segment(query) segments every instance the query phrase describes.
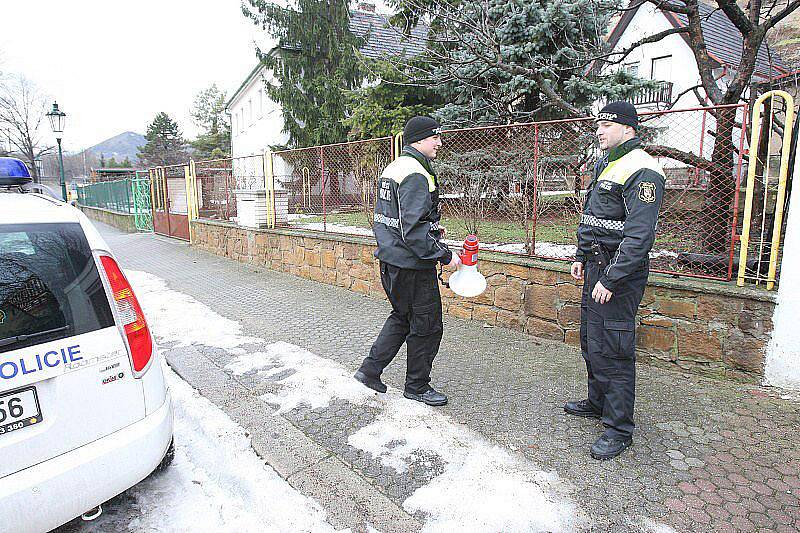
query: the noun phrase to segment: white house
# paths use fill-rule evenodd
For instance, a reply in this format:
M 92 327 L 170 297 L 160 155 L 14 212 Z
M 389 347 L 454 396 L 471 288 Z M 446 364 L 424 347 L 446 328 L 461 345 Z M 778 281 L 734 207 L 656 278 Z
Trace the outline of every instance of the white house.
M 604 68 L 622 68 L 640 77 L 661 82 L 658 90 L 642 92 L 634 101 L 642 111 L 660 109 L 671 103 L 676 108 L 688 108 L 707 104 L 698 100 L 693 91 L 685 92 L 702 83 L 687 33 L 670 35 L 655 43 L 644 44 L 627 56 L 620 64 Z M 706 4 L 700 3 L 701 26 L 709 55 L 714 66 L 714 76 L 720 80 L 723 86 L 735 76 L 742 49 L 741 34 L 722 11 Z M 668 29 L 687 26 L 686 15 L 669 12 L 649 3 L 643 3 L 623 13 L 608 37 L 608 42 L 614 52 L 619 52 L 645 37 L 651 36 Z M 759 51 L 754 73 L 757 82 L 784 75 L 789 70 L 776 54 L 764 43 Z

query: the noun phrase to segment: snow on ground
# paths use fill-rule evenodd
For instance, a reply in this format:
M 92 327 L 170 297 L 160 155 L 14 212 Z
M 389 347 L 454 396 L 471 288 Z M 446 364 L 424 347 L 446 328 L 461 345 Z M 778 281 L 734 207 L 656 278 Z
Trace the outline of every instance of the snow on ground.
M 243 335 L 241 325 L 219 315 L 190 296 L 168 289 L 161 279 L 146 273 L 127 271 L 127 275 L 141 303 L 156 338 L 162 343 L 175 342 L 185 345 L 197 343 L 224 348 L 238 355 L 227 367 L 230 372 L 240 375 L 253 372 L 280 385 L 278 392 L 262 397 L 284 412 L 303 404 L 316 408 L 325 407 L 335 398 L 358 404 L 368 402 L 382 411 L 375 421 L 349 437 L 349 444 L 368 452 L 399 472 L 404 472 L 415 458 L 435 454 L 445 466 L 444 471 L 414 493 L 403 504 L 411 514 L 421 510 L 426 516 L 425 531 L 444 531 L 573 530 L 582 519 L 574 503 L 562 495 L 562 484 L 557 475 L 539 470 L 536 465 L 493 444 L 430 407 L 407 400 L 397 390 L 378 396 L 351 379 L 351 369 L 285 342 L 268 344 L 264 340 Z M 221 460 L 218 469 L 207 476 L 216 484 L 229 483 L 234 495 L 244 501 L 254 496 L 255 479 L 240 483 L 223 479 L 222 473 L 231 468 L 235 479 L 243 474 L 233 458 L 248 441 L 240 434 L 241 439 L 230 445 L 233 455 L 229 460 Z M 183 415 L 192 431 L 200 431 L 205 424 L 207 405 L 198 396 L 196 404 L 187 404 L 186 411 L 197 409 L 197 413 Z M 301 512 L 316 520 L 324 519 L 310 503 Z M 256 342 L 267 345 L 254 353 L 242 353 L 245 345 Z M 213 442 L 220 423 L 212 423 L 204 439 Z M 250 520 L 232 506 L 230 519 Z M 186 450 L 206 457 L 214 455 L 208 451 Z
M 255 370 L 259 376 L 268 378 L 286 372 L 290 375 L 280 380 L 281 388 L 278 393 L 266 394 L 260 397 L 268 403 L 279 405 L 279 412 L 287 412 L 303 404 L 309 405 L 312 409 L 323 408 L 329 405 L 334 398 L 342 399 L 360 406 L 375 395 L 371 391 L 353 379 L 349 370 L 345 370 L 340 364 L 314 354 L 297 346 L 282 341 L 266 346 L 267 351 L 239 356 L 225 368 L 238 376 Z
M 319 215 L 305 214 L 289 214 L 288 213 L 287 218 L 289 221 L 293 221 L 317 217 Z
M 318 231 L 324 231 L 337 233 L 357 235 L 372 236 L 373 232 L 371 228 L 360 227 L 329 223 L 325 224 L 321 223 L 304 223 L 299 225 L 300 228 Z
M 336 531 L 325 521 L 326 513 L 318 504 L 295 490 L 253 451 L 245 431 L 213 404 L 195 391 L 170 369 L 165 367 L 165 375 L 172 395 L 175 419 L 175 457 L 172 465 L 161 473 L 153 475 L 104 507 L 104 514 L 92 522 L 75 524 L 83 531 L 99 531 L 217 532 L 222 531 L 259 532 Z
M 245 344 L 262 341 L 258 338 L 243 336 L 241 324 L 213 313 L 210 309 L 193 298 L 177 291 L 169 290 L 162 279 L 145 272 L 127 270 L 125 273 L 145 313 L 148 323 L 154 323 L 154 333 L 157 337 L 177 342 L 180 347 L 199 344 L 227 349 L 235 348 Z
M 570 259 L 575 256 L 576 246 L 572 244 L 562 244 L 546 242 L 535 242 L 535 256 L 560 259 Z M 336 224 L 310 223 L 303 223 L 296 227 L 313 230 L 355 235 L 372 236 L 374 231 L 368 228 Z M 525 243 L 480 242 L 481 250 L 521 254 L 527 254 Z M 650 259 L 667 258 L 674 259 L 678 258 L 678 252 L 663 249 L 650 252 Z M 457 250 L 462 246 L 463 241 L 445 239 L 444 242 L 452 249 Z M 311 215 L 293 215 L 297 217 L 308 217 Z
M 350 436 L 348 443 L 381 459 L 382 463 L 400 472 L 406 472 L 409 466 L 422 452 L 435 454 L 446 463 L 444 472 L 416 491 L 404 503 L 404 508 L 410 513 L 421 511 L 429 516 L 423 531 L 566 531 L 575 529 L 578 514 L 574 504 L 556 495 L 553 490 L 559 476 L 538 470 L 533 464 L 487 441 L 474 432 L 453 422 L 447 417 L 424 405 L 405 401 L 397 392 L 388 396 L 384 411 L 377 420 Z

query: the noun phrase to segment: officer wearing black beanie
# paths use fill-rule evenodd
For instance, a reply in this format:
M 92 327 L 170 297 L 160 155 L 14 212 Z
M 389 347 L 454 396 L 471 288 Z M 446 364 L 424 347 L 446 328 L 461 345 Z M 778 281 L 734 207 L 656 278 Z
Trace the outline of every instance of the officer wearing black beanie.
M 375 255 L 380 263 L 381 280 L 392 310 L 379 335 L 354 377 L 369 388 L 381 393 L 388 389 L 379 377 L 405 342 L 407 348 L 407 372 L 404 390 L 404 397 L 434 406 L 445 405 L 448 397 L 430 386 L 432 363 L 438 351 L 443 331 L 442 308 L 436 269 L 439 263 L 455 269 L 460 262 L 459 256 L 452 253 L 442 241 L 444 229 L 439 226 L 440 217 L 438 183 L 431 164 L 441 146 L 440 125 L 432 117 L 418 116 L 408 120 L 403 132 L 404 144 L 402 154 L 385 168 L 378 182 L 373 228 L 377 243 Z
M 577 232 L 578 246 L 571 272 L 573 279 L 583 280 L 581 315 L 581 347 L 588 374 L 588 399 L 567 402 L 563 408 L 571 415 L 601 419 L 606 431 L 590 448 L 591 457 L 602 460 L 616 457 L 632 444 L 635 389 L 635 317 L 645 289 L 649 272 L 649 253 L 654 243 L 656 226 L 666 184 L 664 172 L 658 161 L 643 150 L 636 133 L 639 123 L 635 107 L 627 102 L 617 101 L 604 106 L 596 118 L 598 140 L 601 148 L 608 153 L 595 164 L 593 177 L 586 194 L 583 212 Z

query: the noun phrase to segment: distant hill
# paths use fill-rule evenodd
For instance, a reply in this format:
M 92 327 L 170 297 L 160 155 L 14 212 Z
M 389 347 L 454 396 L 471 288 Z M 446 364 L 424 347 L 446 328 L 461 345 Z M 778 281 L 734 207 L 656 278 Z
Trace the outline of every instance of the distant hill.
M 99 158 L 102 153 L 107 160 L 113 157 L 119 162 L 123 161 L 126 157 L 135 164 L 138 148 L 146 144 L 146 140 L 144 136 L 133 132 L 124 132 L 86 149 L 86 153 L 91 153 Z

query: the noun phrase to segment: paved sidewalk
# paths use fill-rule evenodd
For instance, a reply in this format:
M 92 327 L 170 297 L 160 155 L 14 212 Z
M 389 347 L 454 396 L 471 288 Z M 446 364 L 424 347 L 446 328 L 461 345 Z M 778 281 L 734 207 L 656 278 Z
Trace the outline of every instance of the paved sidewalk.
M 433 384 L 451 397 L 451 403 L 438 411 L 566 481 L 573 499 L 587 514 L 593 531 L 626 531 L 653 530 L 653 524 L 665 524 L 679 531 L 800 531 L 800 401 L 780 398 L 784 391 L 704 379 L 642 365 L 638 367 L 635 445 L 617 460 L 598 462 L 590 458 L 588 448 L 602 431 L 599 421 L 568 417 L 561 408 L 565 400 L 585 397 L 585 369 L 578 350 L 500 328 L 487 328 L 478 323 L 446 317 L 442 348 L 434 364 Z M 367 352 L 388 313 L 388 303 L 330 286 L 213 256 L 176 241 L 152 235 L 127 235 L 97 224 L 125 268 L 145 271 L 164 279 L 170 288 L 190 295 L 223 316 L 242 324 L 246 334 L 256 335 L 271 342 L 286 341 L 355 370 Z M 348 436 L 371 421 L 369 407 L 338 401 L 321 410 L 299 407 L 283 415 L 286 420 L 345 463 L 398 506 L 437 473 L 435 456 L 402 474 L 385 468 L 372 456 L 348 444 Z M 389 385 L 401 390 L 405 366 L 403 353 L 383 376 Z

